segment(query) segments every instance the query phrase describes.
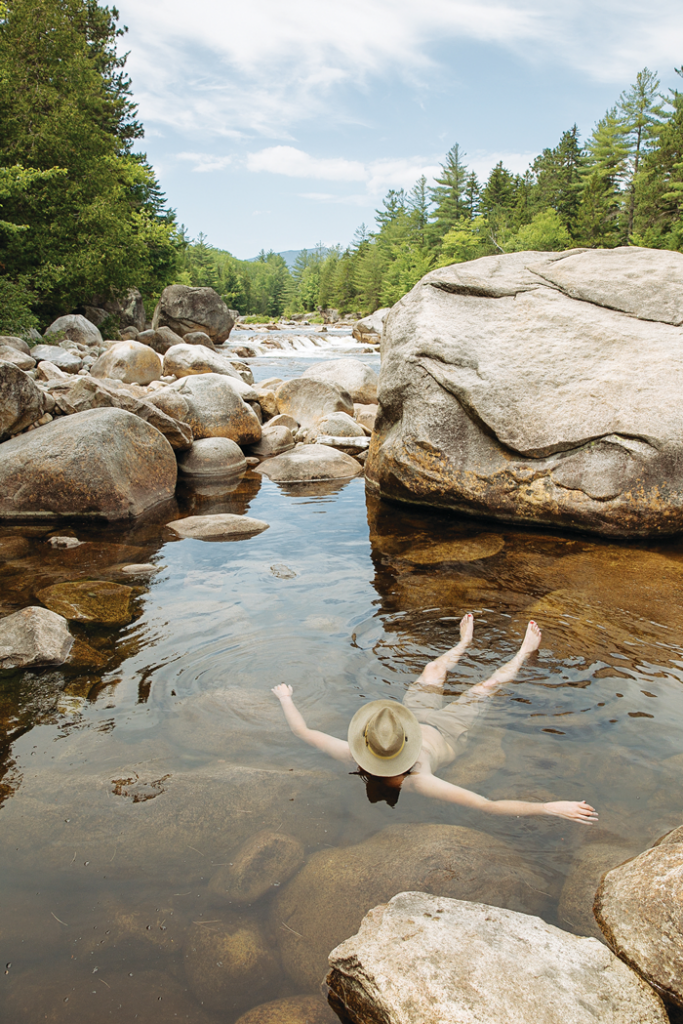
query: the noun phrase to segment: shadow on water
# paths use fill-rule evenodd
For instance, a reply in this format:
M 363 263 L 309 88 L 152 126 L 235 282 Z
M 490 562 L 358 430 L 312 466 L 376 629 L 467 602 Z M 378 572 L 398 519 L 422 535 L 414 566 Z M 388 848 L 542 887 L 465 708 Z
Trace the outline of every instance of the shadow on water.
M 40 601 L 38 594 L 55 583 L 95 579 L 132 586 L 130 621 L 117 626 L 73 622 L 80 661 L 59 668 L 6 673 L 0 679 L 2 905 L 2 1021 L 88 1022 L 103 1016 L 161 1024 L 171 1020 L 231 1024 L 255 1004 L 306 996 L 310 1020 L 335 1020 L 318 994 L 328 950 L 355 930 L 365 910 L 407 887 L 523 909 L 580 934 L 596 934 L 590 908 L 598 876 L 681 823 L 683 635 L 683 545 L 607 544 L 578 536 L 520 531 L 365 498 L 363 482 L 280 486 L 249 472 L 226 486 L 179 486 L 176 511 L 121 529 L 79 524 L 2 528 L 0 541 L 3 614 Z M 432 803 L 405 792 L 395 807 L 367 802 L 362 781 L 290 735 L 270 687 L 288 682 L 309 725 L 343 738 L 351 715 L 365 701 L 388 695 L 399 700 L 427 660 L 457 642 L 459 617 L 475 611 L 475 640 L 448 682 L 454 696 L 512 655 L 531 616 L 544 630 L 542 649 L 492 702 L 485 723 L 444 777 L 492 798 L 587 799 L 601 810 L 601 822 L 590 830 L 558 819 L 496 817 Z M 246 513 L 268 521 L 269 530 L 237 543 L 179 540 L 164 527 L 170 518 L 214 512 Z M 259 873 L 257 852 L 284 841 L 296 853 Z M 53 550 L 47 541 L 55 533 L 77 534 L 81 547 Z M 120 566 L 152 563 L 155 573 L 125 578 Z M 255 888 L 239 890 L 238 868 Z

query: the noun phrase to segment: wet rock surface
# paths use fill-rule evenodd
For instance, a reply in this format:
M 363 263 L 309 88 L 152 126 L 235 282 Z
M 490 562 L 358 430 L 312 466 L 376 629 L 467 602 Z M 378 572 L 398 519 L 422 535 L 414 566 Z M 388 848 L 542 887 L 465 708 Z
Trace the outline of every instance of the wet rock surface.
M 522 253 L 489 257 L 433 271 L 393 308 L 385 323 L 379 414 L 367 469 L 369 485 L 384 496 L 512 521 L 578 528 L 615 536 L 654 536 L 678 532 L 683 524 L 683 484 L 678 467 L 681 412 L 676 398 L 683 367 L 671 353 L 677 351 L 679 294 L 683 283 L 683 256 L 633 247 L 604 251 L 571 251 L 561 254 Z M 660 311 L 657 322 L 650 317 L 655 304 Z M 646 294 L 655 280 L 657 293 Z
M 655 1024 L 667 1024 L 668 1016 L 660 999 L 633 971 L 593 939 L 571 936 L 537 918 L 478 903 L 469 903 L 406 891 L 368 913 L 357 935 L 331 951 L 328 985 L 353 1022 L 395 1024 L 418 1020 L 422 1024 L 462 1024 L 463 1020 L 486 1024 L 556 1024 L 559 1020 L 579 1024 L 632 1024 L 637 1020 Z
M 596 919 L 610 947 L 664 997 L 683 1008 L 683 974 L 680 967 L 683 962 L 683 830 L 679 829 L 660 844 L 605 874 L 595 895 L 594 911 Z
M 11 439 L 0 446 L 0 517 L 48 517 L 58 515 L 96 516 L 110 521 L 131 518 L 173 497 L 177 474 L 176 459 L 169 443 L 158 430 L 135 415 L 119 409 L 94 409 L 60 419 L 36 431 Z
M 168 527 L 175 533 L 182 537 L 194 539 L 209 540 L 219 540 L 252 536 L 268 528 L 269 524 L 263 521 L 246 516 L 219 513 L 205 516 L 198 515 L 188 517 L 168 523 Z
M 39 592 L 40 599 L 48 608 L 70 620 L 85 622 L 95 622 L 107 625 L 120 625 L 129 622 L 131 618 L 130 603 L 133 592 L 130 587 L 101 581 L 80 581 L 57 584 Z
M 185 942 L 184 957 L 185 970 L 192 989 L 200 1002 L 215 1012 L 236 1014 L 260 1000 L 266 1000 L 277 992 L 279 965 L 258 924 L 252 920 L 235 915 L 222 922 L 197 923 L 189 931 Z
M 69 631 L 66 619 L 61 615 L 47 609 L 38 607 L 27 607 L 15 613 L 0 619 L 0 668 L 9 669 L 48 665 L 59 665 L 65 663 L 73 644 L 73 638 Z

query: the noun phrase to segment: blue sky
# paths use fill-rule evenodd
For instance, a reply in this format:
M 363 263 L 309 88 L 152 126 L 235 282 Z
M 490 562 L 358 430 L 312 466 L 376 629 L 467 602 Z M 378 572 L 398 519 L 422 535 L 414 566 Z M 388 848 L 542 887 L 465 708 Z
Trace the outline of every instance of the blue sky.
M 448 149 L 457 141 L 466 155 L 465 162 L 483 178 L 500 158 L 512 171 L 522 171 L 543 147 L 555 145 L 562 131 L 576 122 L 584 137 L 645 65 L 659 72 L 663 88 L 683 84 L 672 69 L 683 64 L 683 4 L 678 0 L 526 0 L 226 0 L 124 0 L 117 5 L 129 32 L 122 43 L 130 52 L 128 68 L 146 132 L 144 146 L 172 206 L 192 237 L 203 231 L 211 243 L 245 259 L 264 249 L 283 250 L 349 241 L 360 222 L 372 225 L 376 208 L 389 187 L 410 187 L 423 172 L 431 179 Z

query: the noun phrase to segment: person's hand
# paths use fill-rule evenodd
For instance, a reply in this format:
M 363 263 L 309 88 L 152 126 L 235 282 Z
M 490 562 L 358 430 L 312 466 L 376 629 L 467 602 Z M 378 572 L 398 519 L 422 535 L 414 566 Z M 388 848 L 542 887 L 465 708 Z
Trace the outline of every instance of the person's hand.
M 544 806 L 546 813 L 586 824 L 592 824 L 598 820 L 598 812 L 590 805 L 584 801 L 579 802 L 571 801 L 558 801 L 547 803 Z
M 290 685 L 282 683 L 272 688 L 272 691 L 280 701 L 281 700 L 286 697 L 291 697 L 293 693 L 293 687 Z

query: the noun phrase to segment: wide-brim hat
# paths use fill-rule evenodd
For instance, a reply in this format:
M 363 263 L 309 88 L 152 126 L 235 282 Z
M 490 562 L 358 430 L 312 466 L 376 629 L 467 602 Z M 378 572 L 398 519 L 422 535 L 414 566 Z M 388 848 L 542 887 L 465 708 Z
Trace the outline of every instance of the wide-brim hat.
M 422 734 L 420 725 L 414 714 L 403 705 L 391 700 L 384 699 L 371 702 L 360 708 L 349 723 L 348 740 L 351 754 L 360 768 L 372 775 L 390 777 L 407 772 L 418 760 L 422 744 Z

